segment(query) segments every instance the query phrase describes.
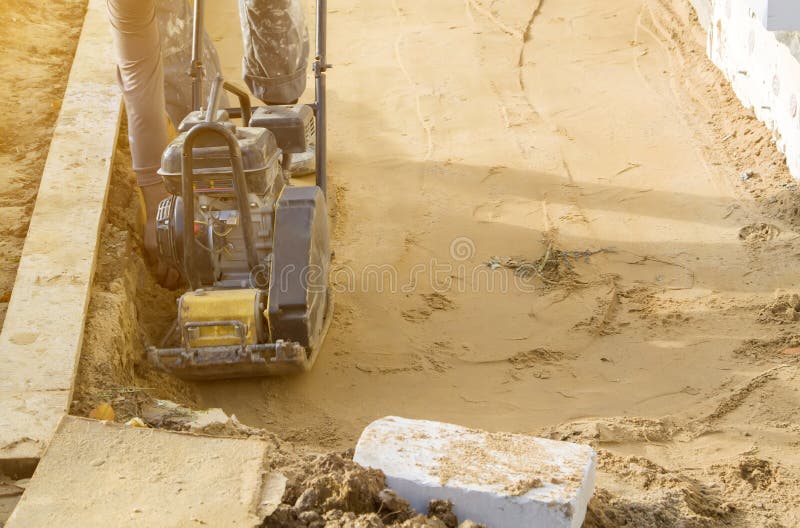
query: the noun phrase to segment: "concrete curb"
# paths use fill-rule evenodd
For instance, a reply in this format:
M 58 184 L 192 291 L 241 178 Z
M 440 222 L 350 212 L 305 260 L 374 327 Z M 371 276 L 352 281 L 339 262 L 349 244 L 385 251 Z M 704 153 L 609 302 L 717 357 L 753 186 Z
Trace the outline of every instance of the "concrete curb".
M 85 320 L 96 261 L 97 251 L 121 113 L 121 96 L 115 81 L 110 31 L 104 0 L 90 0 L 50 147 L 3 328 L 0 334 L 0 360 L 4 373 L 0 380 L 0 470 L 4 465 L 35 464 L 69 406 L 83 337 Z
M 19 503 L 7 522 L 6 528 L 57 526 L 90 528 L 159 526 L 258 527 L 263 519 L 274 511 L 284 492 L 285 479 L 276 481 L 268 471 L 269 444 L 259 438 L 225 438 L 119 425 L 66 415 L 60 423 Z

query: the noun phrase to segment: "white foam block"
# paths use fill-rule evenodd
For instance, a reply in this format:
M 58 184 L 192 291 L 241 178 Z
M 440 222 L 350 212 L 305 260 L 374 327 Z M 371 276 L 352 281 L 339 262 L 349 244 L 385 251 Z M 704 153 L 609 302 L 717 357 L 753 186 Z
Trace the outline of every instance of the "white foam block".
M 416 512 L 425 513 L 431 499 L 446 499 L 452 501 L 458 519 L 483 523 L 492 528 L 512 528 L 533 527 L 542 528 L 581 527 L 588 503 L 593 493 L 596 468 L 596 453 L 589 446 L 506 433 L 490 433 L 444 423 L 387 417 L 371 423 L 363 432 L 355 451 L 354 460 L 361 465 L 382 470 L 387 477 L 387 485 L 409 501 Z

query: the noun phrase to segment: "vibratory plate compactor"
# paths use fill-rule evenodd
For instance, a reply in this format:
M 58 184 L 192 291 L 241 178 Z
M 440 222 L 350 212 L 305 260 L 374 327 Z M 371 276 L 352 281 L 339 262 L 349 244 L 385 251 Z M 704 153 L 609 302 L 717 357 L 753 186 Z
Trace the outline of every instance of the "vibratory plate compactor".
M 179 270 L 190 289 L 179 298 L 176 323 L 158 347 L 148 347 L 148 360 L 158 367 L 184 379 L 214 379 L 285 374 L 305 371 L 313 366 L 331 320 L 333 306 L 328 282 L 331 252 L 326 201 L 325 72 L 325 0 L 317 0 L 317 54 L 314 64 L 316 102 L 312 103 L 251 108 L 248 95 L 217 77 L 213 82 L 207 108 L 200 109 L 203 69 L 200 60 L 203 0 L 195 0 L 195 22 L 192 52 L 193 101 L 195 110 L 182 121 L 177 138 L 164 151 L 160 172 L 171 195 L 160 204 L 157 217 L 158 246 L 161 258 Z M 291 174 L 292 157 L 310 152 L 315 154 L 316 185 L 293 185 Z M 217 108 L 222 90 L 233 92 L 239 99 L 240 108 Z M 236 126 L 231 119 L 240 117 L 247 126 Z

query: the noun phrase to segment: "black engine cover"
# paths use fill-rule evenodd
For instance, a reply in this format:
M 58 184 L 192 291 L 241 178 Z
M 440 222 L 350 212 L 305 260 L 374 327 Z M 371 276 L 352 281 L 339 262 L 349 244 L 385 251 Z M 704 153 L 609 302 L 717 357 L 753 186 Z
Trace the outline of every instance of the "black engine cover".
M 268 321 L 272 341 L 279 339 L 298 342 L 314 354 L 322 338 L 328 312 L 329 294 L 330 246 L 327 209 L 325 198 L 320 188 L 315 186 L 300 187 L 285 187 L 277 203 L 275 211 L 275 224 L 268 308 Z

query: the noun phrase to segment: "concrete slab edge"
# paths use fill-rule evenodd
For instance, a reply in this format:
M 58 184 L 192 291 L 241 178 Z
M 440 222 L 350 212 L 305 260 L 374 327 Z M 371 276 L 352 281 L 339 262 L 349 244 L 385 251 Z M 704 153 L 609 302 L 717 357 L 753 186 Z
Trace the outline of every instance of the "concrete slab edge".
M 4 325 L 0 334 L 0 360 L 4 373 L 0 382 L 0 466 L 30 464 L 39 458 L 69 405 L 83 338 L 84 327 L 120 120 L 122 99 L 116 83 L 110 30 L 104 0 L 89 0 L 81 33 L 42 176 L 39 191 L 24 246 Z

